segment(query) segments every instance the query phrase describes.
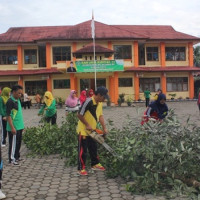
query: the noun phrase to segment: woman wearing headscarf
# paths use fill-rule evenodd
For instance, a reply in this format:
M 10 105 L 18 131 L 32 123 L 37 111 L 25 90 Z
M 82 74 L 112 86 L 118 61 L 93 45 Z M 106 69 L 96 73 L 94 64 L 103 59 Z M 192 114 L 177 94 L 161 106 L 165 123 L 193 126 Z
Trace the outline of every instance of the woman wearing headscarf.
M 81 93 L 79 98 L 81 106 L 83 103 L 84 103 L 87 97 L 87 93 L 86 90 L 83 90 Z
M 6 104 L 10 96 L 11 89 L 7 87 L 4 87 L 1 94 L 0 99 L 0 122 L 2 129 L 1 127 L 2 134 L 1 134 L 2 136 L 1 137 L 2 139 L 1 144 L 3 148 L 6 144 L 7 133 L 6 126 L 7 121 L 6 118 Z
M 50 123 L 50 121 L 52 125 L 55 124 L 56 124 L 57 114 L 56 105 L 56 101 L 53 96 L 51 92 L 50 91 L 46 91 L 48 92 L 45 92 L 44 99 L 44 104 L 39 111 L 38 115 L 42 115 L 44 113 L 44 109 L 46 111 L 45 114 L 45 119 L 47 123 Z
M 68 112 L 76 112 L 78 111 L 80 106 L 80 102 L 76 95 L 78 93 L 74 90 L 71 90 L 70 94 L 66 100 L 65 102 L 66 108 L 66 116 Z
M 91 97 L 95 94 L 94 93 L 93 89 L 90 89 L 89 92 L 88 96 Z
M 166 98 L 165 94 L 162 93 L 158 95 L 158 99 L 157 100 L 152 102 L 147 109 L 144 114 L 144 115 L 143 119 L 141 123 L 142 125 L 146 122 L 148 122 L 149 118 L 153 118 L 153 119 L 162 121 L 167 115 L 168 113 L 168 107 L 166 103 Z

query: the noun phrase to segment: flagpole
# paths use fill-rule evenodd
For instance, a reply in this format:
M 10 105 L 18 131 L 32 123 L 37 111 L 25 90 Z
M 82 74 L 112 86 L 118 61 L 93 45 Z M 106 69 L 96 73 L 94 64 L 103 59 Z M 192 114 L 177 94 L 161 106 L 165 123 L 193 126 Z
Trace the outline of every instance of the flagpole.
M 95 24 L 93 12 L 92 10 L 92 18 L 91 27 L 92 31 L 91 29 L 93 41 L 93 46 L 94 58 L 93 62 L 95 74 L 94 77 L 95 75 L 95 91 L 97 89 L 96 78 L 96 66 L 95 51 Z

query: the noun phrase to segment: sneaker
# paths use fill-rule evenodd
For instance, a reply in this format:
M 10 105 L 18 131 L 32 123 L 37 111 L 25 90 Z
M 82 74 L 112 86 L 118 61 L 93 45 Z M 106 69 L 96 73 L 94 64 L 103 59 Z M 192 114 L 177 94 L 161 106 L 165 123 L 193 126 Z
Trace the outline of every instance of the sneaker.
M 6 197 L 4 193 L 0 190 L 0 199 L 5 199 Z
M 88 174 L 86 170 L 84 169 L 79 171 L 78 172 L 79 175 L 87 176 Z
M 16 158 L 16 162 L 25 161 L 25 159 L 21 158 L 17 159 Z
M 10 164 L 14 166 L 20 166 L 20 164 L 19 163 L 15 161 L 11 161 L 11 163 Z
M 91 169 L 94 170 L 103 171 L 107 170 L 99 163 L 93 166 L 92 167 Z
M 5 147 L 6 145 L 7 144 L 2 144 L 1 147 Z

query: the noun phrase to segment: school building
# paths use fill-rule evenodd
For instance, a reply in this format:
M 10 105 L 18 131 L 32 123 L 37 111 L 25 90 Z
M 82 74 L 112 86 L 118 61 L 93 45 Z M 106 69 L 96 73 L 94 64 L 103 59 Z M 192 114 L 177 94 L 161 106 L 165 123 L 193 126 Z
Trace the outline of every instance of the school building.
M 200 42 L 200 38 L 176 31 L 173 27 L 164 25 L 109 25 L 95 21 L 95 46 L 96 74 L 97 86 L 103 85 L 108 88 L 111 101 L 117 104 L 117 100 L 120 94 L 125 93 L 126 97 L 131 97 L 133 100 L 144 99 L 143 91 L 147 88 L 150 90 L 153 97 L 157 89 L 161 88 L 169 100 L 174 92 L 177 98 L 194 98 L 194 75 L 200 72 L 200 68 L 194 67 L 193 62 L 193 45 Z M 34 96 L 38 90 L 41 94 L 48 90 L 53 92 L 54 97 L 61 97 L 64 99 L 68 96 L 71 89 L 77 90 L 79 95 L 81 90 L 88 88 L 94 89 L 95 85 L 94 61 L 94 51 L 93 40 L 91 32 L 91 20 L 76 25 L 62 26 L 22 27 L 11 28 L 6 32 L 0 35 L 0 87 L 11 86 L 17 83 L 23 86 L 24 90 L 29 96 Z M 71 73 L 66 71 L 72 61 L 76 71 Z

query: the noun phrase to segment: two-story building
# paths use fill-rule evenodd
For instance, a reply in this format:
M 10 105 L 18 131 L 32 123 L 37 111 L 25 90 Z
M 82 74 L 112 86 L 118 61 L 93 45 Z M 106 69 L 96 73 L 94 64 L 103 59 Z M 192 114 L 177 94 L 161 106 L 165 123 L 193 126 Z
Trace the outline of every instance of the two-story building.
M 200 69 L 193 66 L 193 45 L 200 42 L 200 38 L 179 32 L 175 31 L 172 26 L 144 25 L 108 25 L 95 21 L 95 55 L 94 52 L 93 40 L 91 32 L 91 20 L 79 24 L 71 26 L 24 27 L 10 28 L 6 33 L 0 34 L 0 87 L 11 86 L 17 83 L 23 86 L 24 90 L 31 96 L 38 92 L 43 93 L 47 90 L 52 91 L 54 96 L 65 98 L 67 97 L 71 89 L 76 89 L 79 94 L 82 89 L 95 87 L 95 76 L 94 69 L 90 68 L 95 56 L 97 69 L 96 74 L 96 82 L 97 86 L 102 85 L 108 87 L 111 101 L 117 104 L 119 94 L 124 93 L 135 100 L 144 99 L 143 92 L 146 88 L 150 89 L 152 96 L 160 87 L 169 99 L 171 94 L 176 93 L 176 97 L 189 98 L 194 98 L 194 73 L 200 71 Z M 66 70 L 72 60 L 77 71 L 69 74 Z

